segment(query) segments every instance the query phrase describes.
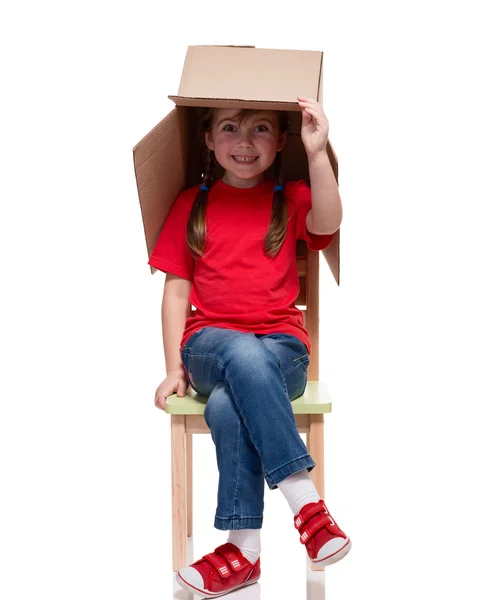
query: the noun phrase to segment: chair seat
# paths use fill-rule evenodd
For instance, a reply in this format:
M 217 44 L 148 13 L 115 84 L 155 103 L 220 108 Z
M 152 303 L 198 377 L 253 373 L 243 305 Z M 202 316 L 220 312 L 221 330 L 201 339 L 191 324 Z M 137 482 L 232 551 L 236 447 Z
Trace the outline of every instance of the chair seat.
M 326 384 L 321 381 L 308 381 L 304 394 L 297 398 L 291 402 L 294 414 L 320 414 L 332 412 L 332 406 L 331 399 Z M 167 397 L 165 409 L 166 413 L 170 414 L 185 415 L 203 415 L 206 404 L 208 400 L 208 396 L 203 396 L 194 391 L 192 387 L 188 385 L 186 397 L 178 397 L 175 393 Z

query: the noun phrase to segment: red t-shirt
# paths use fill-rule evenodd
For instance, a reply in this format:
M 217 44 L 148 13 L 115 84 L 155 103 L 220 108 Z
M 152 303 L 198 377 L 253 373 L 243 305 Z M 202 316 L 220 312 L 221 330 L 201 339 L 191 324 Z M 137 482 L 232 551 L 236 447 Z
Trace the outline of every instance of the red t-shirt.
M 196 309 L 194 316 L 187 318 L 180 348 L 182 349 L 189 337 L 199 329 L 210 326 L 261 334 L 284 333 L 296 336 L 306 345 L 310 355 L 311 347 L 308 332 L 303 325 L 303 315 L 295 305 L 300 289 L 296 262 L 296 239 L 305 239 L 310 250 L 320 250 L 329 245 L 334 235 L 314 235 L 306 229 L 306 218 L 311 206 L 311 190 L 304 180 L 285 182 L 284 189 L 288 210 L 288 223 L 286 237 L 275 259 L 264 254 L 263 244 L 270 221 L 272 209 L 274 180 L 265 180 L 250 189 L 233 187 L 218 179 L 209 191 L 206 213 L 206 237 L 205 256 L 193 260 L 186 239 L 186 229 L 189 215 L 200 186 L 195 186 L 181 192 L 170 209 L 148 264 L 163 272 L 168 272 L 192 281 L 189 301 Z

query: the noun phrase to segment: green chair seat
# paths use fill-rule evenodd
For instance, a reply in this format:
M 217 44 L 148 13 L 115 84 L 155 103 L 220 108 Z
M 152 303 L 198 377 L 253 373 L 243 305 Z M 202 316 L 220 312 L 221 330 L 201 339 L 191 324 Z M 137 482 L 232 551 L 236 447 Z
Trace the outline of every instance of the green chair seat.
M 320 381 L 308 381 L 304 394 L 297 398 L 291 402 L 294 414 L 319 414 L 328 413 L 332 411 L 331 399 L 326 384 Z M 167 414 L 186 415 L 203 415 L 208 398 L 197 393 L 189 386 L 185 397 L 178 397 L 175 393 L 167 397 L 165 410 Z

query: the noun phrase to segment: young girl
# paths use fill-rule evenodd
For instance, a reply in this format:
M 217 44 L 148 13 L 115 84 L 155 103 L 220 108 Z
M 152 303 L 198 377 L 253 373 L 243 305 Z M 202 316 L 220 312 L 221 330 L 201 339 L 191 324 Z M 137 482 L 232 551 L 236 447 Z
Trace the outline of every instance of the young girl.
M 303 181 L 282 183 L 280 154 L 286 142 L 288 119 L 284 112 L 208 108 L 200 121 L 208 155 L 202 185 L 184 190 L 173 204 L 148 264 L 166 273 L 162 317 L 167 377 L 156 390 L 155 405 L 164 410 L 167 396 L 175 392 L 184 397 L 189 382 L 197 393 L 208 397 L 204 417 L 214 441 L 219 472 L 218 504 L 214 524 L 218 530 L 229 530 L 228 541 L 177 573 L 179 584 L 197 594 L 215 598 L 259 580 L 265 479 L 270 489 L 280 488 L 294 514 L 294 524 L 311 560 L 324 566 L 337 562 L 349 552 L 352 542 L 338 526 L 315 488 L 309 473 L 316 466 L 299 434 L 290 402 L 305 392 L 311 344 L 300 311 L 294 306 L 299 290 L 295 248 L 297 239 L 305 239 L 310 250 L 321 250 L 329 244 L 340 225 L 342 211 L 339 193 L 326 150 L 329 125 L 320 104 L 311 98 L 298 97 L 302 115 L 301 137 L 308 157 L 311 188 Z M 225 170 L 222 179 L 214 177 L 217 163 Z M 197 306 L 195 316 L 186 318 L 189 305 Z M 274 164 L 275 180 L 264 176 Z

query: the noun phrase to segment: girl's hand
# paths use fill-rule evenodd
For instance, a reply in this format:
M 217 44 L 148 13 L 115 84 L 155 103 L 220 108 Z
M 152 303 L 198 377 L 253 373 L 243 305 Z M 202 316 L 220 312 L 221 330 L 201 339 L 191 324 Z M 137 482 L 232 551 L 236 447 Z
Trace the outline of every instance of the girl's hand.
M 155 406 L 163 410 L 165 410 L 167 396 L 168 396 L 176 392 L 178 397 L 185 397 L 188 383 L 183 369 L 178 371 L 169 371 L 166 377 L 156 390 L 155 395 Z
M 302 112 L 301 137 L 309 159 L 310 158 L 326 152 L 326 147 L 328 139 L 329 124 L 321 105 L 316 100 L 305 97 L 298 96 L 298 102 Z

